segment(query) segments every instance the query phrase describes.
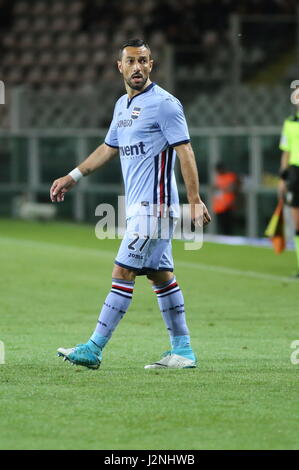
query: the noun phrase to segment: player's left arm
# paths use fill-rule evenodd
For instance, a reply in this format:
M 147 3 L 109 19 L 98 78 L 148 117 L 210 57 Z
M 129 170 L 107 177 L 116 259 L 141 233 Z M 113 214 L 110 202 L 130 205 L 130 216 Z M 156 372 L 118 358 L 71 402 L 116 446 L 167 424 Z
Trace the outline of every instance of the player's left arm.
M 211 218 L 209 213 L 205 205 L 201 199 L 199 193 L 199 180 L 198 173 L 195 156 L 192 147 L 190 143 L 185 143 L 174 147 L 179 159 L 180 163 L 181 170 L 187 193 L 187 198 L 190 205 L 191 217 L 194 223 L 201 225 L 201 220 L 203 217 L 203 223 L 204 225 L 210 222 Z

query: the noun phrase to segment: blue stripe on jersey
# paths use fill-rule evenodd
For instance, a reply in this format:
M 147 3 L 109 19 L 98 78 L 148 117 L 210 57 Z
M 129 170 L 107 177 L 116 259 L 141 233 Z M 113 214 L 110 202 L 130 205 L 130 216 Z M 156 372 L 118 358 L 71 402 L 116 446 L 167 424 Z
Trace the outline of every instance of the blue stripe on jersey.
M 153 191 L 153 202 L 156 207 L 158 214 L 167 207 L 170 207 L 171 203 L 171 198 L 172 184 L 171 186 L 172 172 L 173 168 L 172 167 L 174 150 L 172 147 L 168 147 L 165 151 L 161 152 L 158 156 L 155 157 L 155 171 Z M 164 169 L 162 169 L 163 162 L 164 160 Z
M 167 171 L 167 197 L 168 195 L 167 206 L 169 207 L 171 204 L 171 183 L 172 169 L 172 165 L 173 149 L 171 146 L 168 150 L 168 154 Z
M 162 215 L 162 208 L 164 207 L 165 201 L 165 174 L 167 153 L 167 149 L 161 153 L 161 172 L 159 184 L 159 198 L 160 212 L 161 217 Z

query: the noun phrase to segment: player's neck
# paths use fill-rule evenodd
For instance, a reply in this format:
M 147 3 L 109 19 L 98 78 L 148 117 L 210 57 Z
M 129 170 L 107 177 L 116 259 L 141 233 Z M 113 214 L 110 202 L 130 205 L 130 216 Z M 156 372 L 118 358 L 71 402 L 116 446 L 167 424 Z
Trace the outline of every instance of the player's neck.
M 131 99 L 135 96 L 141 93 L 152 83 L 149 77 L 143 88 L 139 90 L 136 90 L 132 89 L 125 81 L 125 86 L 129 99 Z

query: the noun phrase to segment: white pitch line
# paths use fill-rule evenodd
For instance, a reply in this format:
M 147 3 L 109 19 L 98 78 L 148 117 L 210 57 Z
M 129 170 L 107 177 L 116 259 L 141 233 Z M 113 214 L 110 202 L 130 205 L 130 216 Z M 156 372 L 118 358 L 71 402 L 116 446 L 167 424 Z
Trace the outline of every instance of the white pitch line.
M 5 237 L 0 236 L 0 242 L 9 243 L 30 248 L 39 248 L 44 250 L 48 248 L 52 250 L 56 250 L 60 251 L 62 250 L 65 252 L 74 254 L 80 251 L 84 251 L 85 254 L 90 256 L 101 255 L 102 257 L 106 257 L 110 259 L 113 255 L 113 251 L 102 250 L 93 248 L 83 247 L 71 245 L 66 245 L 55 243 L 40 241 L 36 241 L 32 240 L 15 238 Z M 0 252 L 1 255 L 1 249 Z
M 211 265 L 199 263 L 195 263 L 180 261 L 176 261 L 175 265 L 188 268 L 196 268 L 200 270 L 215 272 L 222 274 L 226 274 L 236 276 L 240 276 L 271 281 L 288 282 L 299 282 L 297 279 L 290 278 L 285 276 L 279 276 L 263 273 L 252 271 L 246 271 L 228 267 Z
M 295 282 L 299 282 L 297 279 L 293 279 L 285 276 L 278 276 L 260 272 L 239 270 L 239 269 L 193 262 L 179 261 L 175 261 L 175 265 L 184 268 L 206 271 L 234 276 L 265 280 L 267 281 L 286 282 L 290 283 Z M 85 247 L 79 247 L 47 242 L 13 238 L 0 236 L 0 241 L 6 243 L 34 248 L 46 249 L 47 248 L 74 254 L 78 254 L 78 252 L 84 252 L 84 255 L 97 256 L 108 259 L 110 259 L 112 263 L 117 252 Z

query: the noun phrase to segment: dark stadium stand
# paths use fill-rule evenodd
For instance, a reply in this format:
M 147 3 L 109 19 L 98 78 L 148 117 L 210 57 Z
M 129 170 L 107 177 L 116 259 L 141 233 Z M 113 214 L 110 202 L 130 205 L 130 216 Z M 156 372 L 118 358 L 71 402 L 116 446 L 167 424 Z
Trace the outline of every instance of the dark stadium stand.
M 205 63 L 209 64 L 211 50 L 217 54 L 218 62 L 226 56 L 227 52 L 223 47 L 227 42 L 227 33 L 229 21 L 229 15 L 233 12 L 256 14 L 294 14 L 295 1 L 268 1 L 238 2 L 231 0 L 215 1 L 177 0 L 167 1 L 149 0 L 138 5 L 133 1 L 120 2 L 113 0 L 107 2 L 103 0 L 77 0 L 71 3 L 63 0 L 50 2 L 17 0 L 13 1 L 1 0 L 0 31 L 2 48 L 1 75 L 10 75 L 10 84 L 26 83 L 29 70 L 25 67 L 30 66 L 30 72 L 35 73 L 32 69 L 47 66 L 46 72 L 35 85 L 43 86 L 47 81 L 45 76 L 58 66 L 64 70 L 73 66 L 81 66 L 81 71 L 94 70 L 96 79 L 100 77 L 107 53 L 112 53 L 128 36 L 144 35 L 150 43 L 153 38 L 156 46 L 159 41 L 181 46 L 186 45 L 194 45 L 201 51 L 200 62 L 203 72 L 197 70 L 197 76 L 205 73 Z M 259 63 L 261 53 L 250 51 L 248 61 Z M 188 55 L 185 59 L 180 55 L 180 65 L 190 65 L 192 70 L 192 56 Z M 248 31 L 249 39 L 258 32 Z M 273 47 L 277 49 L 277 45 L 274 40 Z M 280 36 L 280 44 L 285 45 Z M 218 79 L 222 77 L 218 69 Z M 50 54 L 45 57 L 46 51 Z
M 11 87 L 20 86 L 37 90 L 71 90 L 101 86 L 105 95 L 111 81 L 115 81 L 115 92 L 111 97 L 111 103 L 120 91 L 117 68 L 110 66 L 118 48 L 129 37 L 143 36 L 147 39 L 157 57 L 161 57 L 166 44 L 172 45 L 175 74 L 172 92 L 181 98 L 187 107 L 191 106 L 190 114 L 194 117 L 199 113 L 194 108 L 194 92 L 207 93 L 208 98 L 217 88 L 228 86 L 231 82 L 232 43 L 229 34 L 231 13 L 239 13 L 243 15 L 294 15 L 296 10 L 296 0 L 274 0 L 238 2 L 234 0 L 148 0 L 144 2 L 109 0 L 76 0 L 72 2 L 64 0 L 45 1 L 41 0 L 0 0 L 0 36 L 1 52 L 0 77 L 6 84 L 8 101 Z M 269 65 L 277 57 L 294 49 L 294 30 L 287 22 L 280 25 L 279 33 L 275 34 L 276 25 L 245 22 L 243 26 L 245 33 L 242 38 L 241 80 L 253 80 L 258 72 Z M 0 123 L 5 129 L 9 127 L 8 117 L 3 109 L 0 119 Z M 290 62 L 290 68 L 282 73 L 289 79 L 293 69 Z M 106 121 L 99 117 L 96 125 L 106 125 Z M 164 82 L 158 74 L 159 81 L 163 86 Z M 205 98 L 199 97 L 201 105 Z M 263 34 L 265 27 L 268 34 Z

